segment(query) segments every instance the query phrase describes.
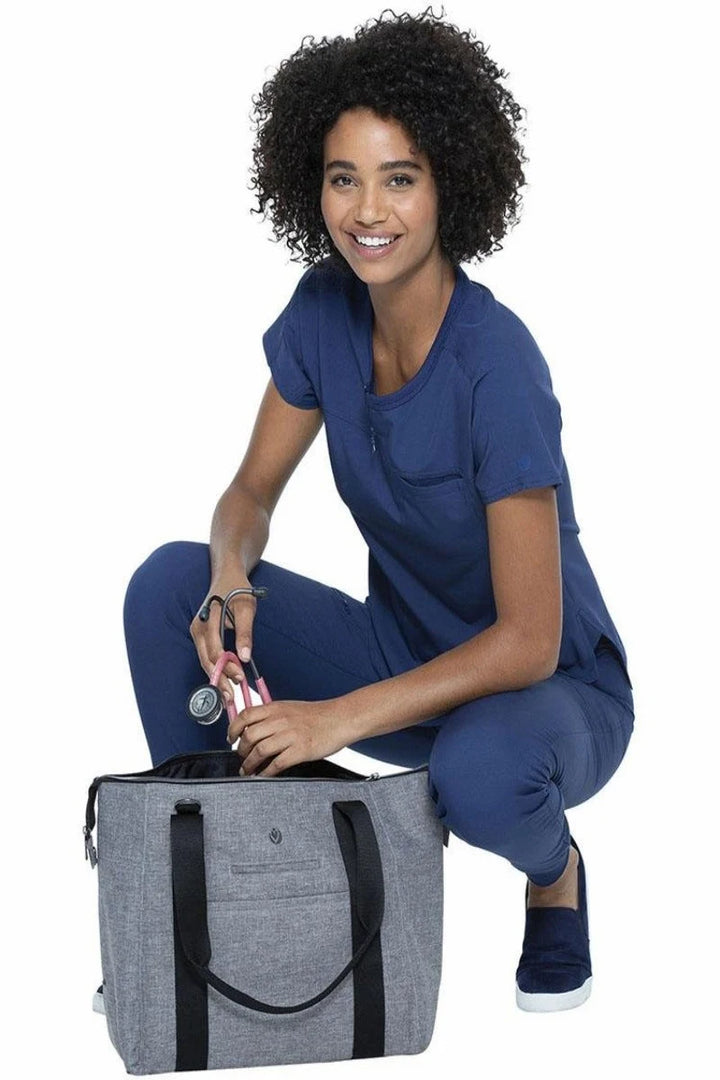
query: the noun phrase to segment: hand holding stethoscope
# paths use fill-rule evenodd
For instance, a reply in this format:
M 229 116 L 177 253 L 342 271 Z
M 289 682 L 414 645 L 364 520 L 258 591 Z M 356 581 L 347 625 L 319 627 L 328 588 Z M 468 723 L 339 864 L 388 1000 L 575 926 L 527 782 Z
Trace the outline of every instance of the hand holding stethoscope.
M 241 661 L 237 654 L 224 648 L 224 632 L 227 618 L 235 626 L 234 617 L 228 607 L 231 600 L 238 594 L 250 594 L 259 598 L 265 597 L 268 591 L 266 587 L 242 587 L 231 590 L 224 599 L 216 595 L 211 596 L 198 613 L 198 618 L 205 623 L 209 619 L 211 603 L 216 602 L 221 603 L 220 634 L 223 649 L 215 664 L 209 684 L 198 687 L 189 696 L 186 706 L 187 714 L 200 725 L 210 725 L 217 721 L 225 708 L 227 712 L 229 726 L 237 716 L 237 710 L 233 699 L 226 706 L 219 688 L 220 679 L 226 665 L 231 662 L 236 663 L 242 671 Z M 254 662 L 251 657 L 249 662 L 254 677 L 257 689 L 263 703 L 269 703 L 272 699 L 263 678 L 259 674 Z M 243 677 L 241 684 L 245 707 L 253 706 L 247 680 Z

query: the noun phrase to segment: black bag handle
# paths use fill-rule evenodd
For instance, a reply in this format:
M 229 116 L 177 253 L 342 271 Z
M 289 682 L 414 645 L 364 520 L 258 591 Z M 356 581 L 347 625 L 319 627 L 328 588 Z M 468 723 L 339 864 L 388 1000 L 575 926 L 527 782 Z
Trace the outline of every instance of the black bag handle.
M 294 1013 L 308 1008 L 327 997 L 358 964 L 380 931 L 384 913 L 384 886 L 381 859 L 375 831 L 367 806 L 358 800 L 332 802 L 333 819 L 349 883 L 353 926 L 365 932 L 350 961 L 325 989 L 308 1000 L 295 1005 L 282 1006 L 263 1002 L 228 984 L 210 970 L 211 946 L 207 922 L 207 902 L 204 855 L 203 817 L 200 803 L 194 800 L 181 801 L 175 804 L 177 813 L 170 818 L 173 898 L 177 935 L 184 958 L 198 977 L 234 1002 L 264 1013 Z M 353 934 L 353 946 L 359 935 Z

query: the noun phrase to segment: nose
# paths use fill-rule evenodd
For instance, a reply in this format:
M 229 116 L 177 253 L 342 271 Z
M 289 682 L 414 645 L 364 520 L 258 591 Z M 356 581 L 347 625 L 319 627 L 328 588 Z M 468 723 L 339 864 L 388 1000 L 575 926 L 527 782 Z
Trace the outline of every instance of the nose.
M 360 190 L 355 209 L 355 219 L 358 224 L 368 228 L 375 224 L 384 222 L 388 216 L 382 195 L 374 185 L 364 185 Z

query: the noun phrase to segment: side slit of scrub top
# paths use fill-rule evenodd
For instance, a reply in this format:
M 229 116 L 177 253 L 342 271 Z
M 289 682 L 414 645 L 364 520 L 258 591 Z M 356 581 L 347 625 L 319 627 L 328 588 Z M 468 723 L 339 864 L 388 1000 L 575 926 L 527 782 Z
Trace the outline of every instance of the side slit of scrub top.
M 471 280 L 459 265 L 449 305 L 428 355 L 418 372 L 398 390 L 381 396 L 374 392 L 372 332 L 374 315 L 367 285 L 351 271 L 340 269 L 330 256 L 306 270 L 283 311 L 263 336 L 263 347 L 277 392 L 292 406 L 322 409 L 331 466 L 338 493 L 350 511 L 368 547 L 368 607 L 381 651 L 393 675 L 418 666 L 488 628 L 497 618 L 492 587 L 485 505 L 524 489 L 553 486 L 557 492 L 562 568 L 563 628 L 558 670 L 587 683 L 598 679 L 596 651 L 603 636 L 613 644 L 627 674 L 627 655 L 579 540 L 568 473 L 561 446 L 562 417 L 546 361 L 526 325 L 485 286 Z

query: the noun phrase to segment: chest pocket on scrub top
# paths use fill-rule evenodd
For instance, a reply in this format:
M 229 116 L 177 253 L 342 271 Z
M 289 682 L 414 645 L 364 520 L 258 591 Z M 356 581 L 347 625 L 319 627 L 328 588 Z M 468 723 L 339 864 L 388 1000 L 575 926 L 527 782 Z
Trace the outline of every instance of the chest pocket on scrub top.
M 421 474 L 413 474 L 392 470 L 391 482 L 401 517 L 401 523 L 409 543 L 418 549 L 450 564 L 453 560 L 475 562 L 480 555 L 485 531 L 479 509 L 468 488 L 468 481 L 459 469 L 450 469 L 445 471 Z M 452 573 L 451 565 L 447 570 Z

